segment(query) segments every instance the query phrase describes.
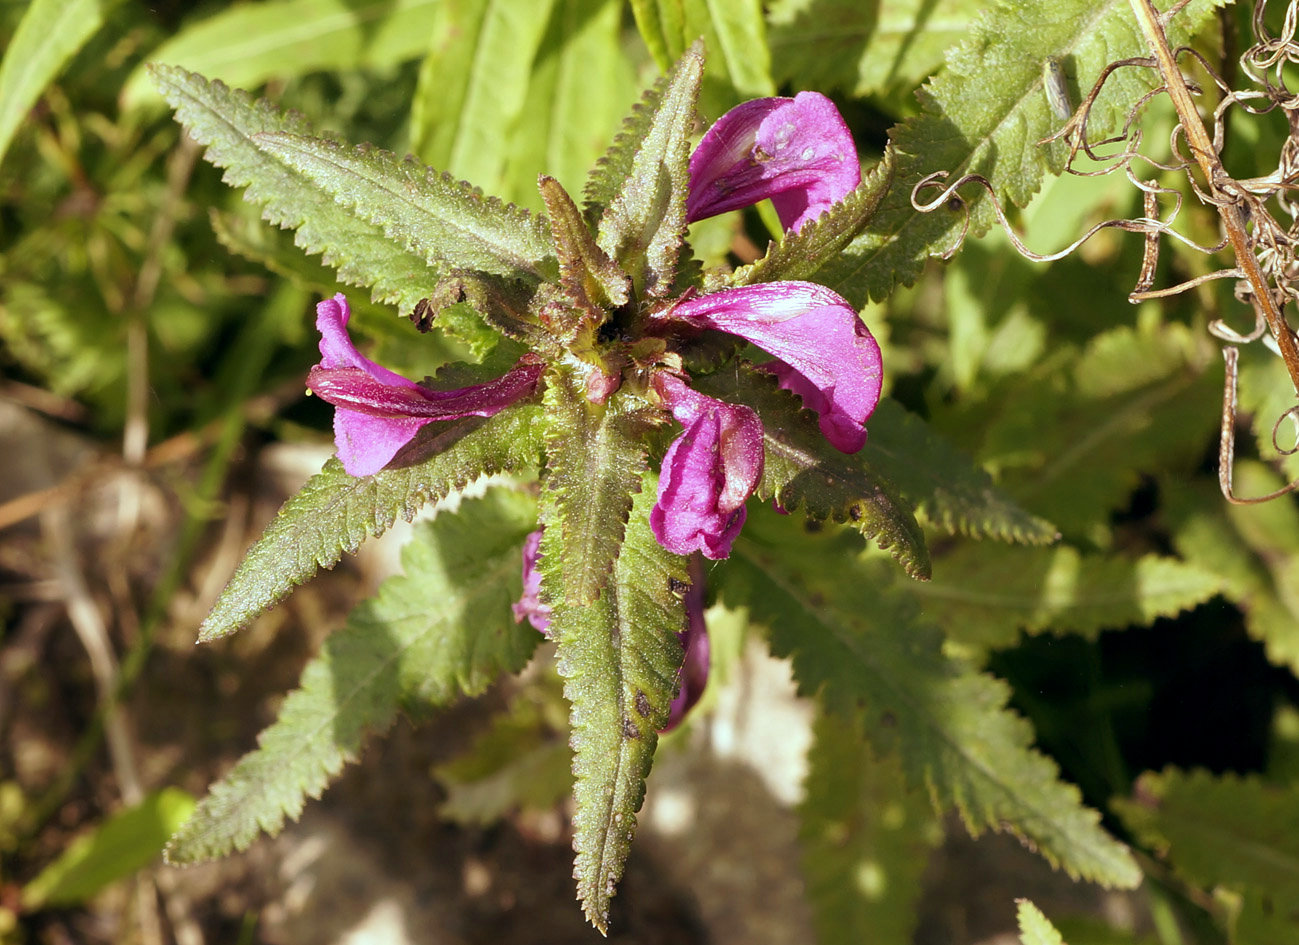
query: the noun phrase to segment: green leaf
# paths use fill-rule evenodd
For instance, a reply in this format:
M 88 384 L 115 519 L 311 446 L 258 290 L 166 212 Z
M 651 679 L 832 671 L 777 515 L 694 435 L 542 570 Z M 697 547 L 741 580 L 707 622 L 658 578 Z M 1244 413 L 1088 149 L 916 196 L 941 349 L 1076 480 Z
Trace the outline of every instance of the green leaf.
M 311 72 L 385 67 L 420 56 L 425 50 L 441 0 L 270 0 L 255 4 L 239 4 L 191 24 L 149 54 L 150 61 L 179 66 L 241 88 L 254 88 L 273 78 L 291 78 Z M 154 103 L 147 71 L 142 64 L 127 80 L 122 91 L 122 107 L 133 108 Z
M 670 76 L 639 141 L 627 176 L 600 218 L 596 240 L 607 255 L 617 260 L 625 272 L 631 275 L 638 294 L 656 297 L 670 293 L 675 275 L 678 247 L 685 233 L 685 204 L 688 191 L 688 163 L 691 133 L 695 119 L 695 104 L 704 66 L 701 48 L 694 45 L 685 53 Z
M 988 7 L 984 0 L 945 0 L 939 13 L 928 0 L 893 0 L 887 3 L 863 3 L 858 0 L 775 0 L 768 13 L 770 42 L 778 82 L 827 91 L 840 90 L 855 98 L 872 96 L 885 99 L 892 108 L 914 109 L 914 89 L 942 67 L 945 52 L 968 37 L 976 17 Z
M 735 271 L 723 284 L 736 286 L 784 280 L 801 280 L 809 278 L 820 269 L 824 261 L 837 255 L 871 218 L 892 182 L 895 164 L 895 151 L 888 145 L 881 160 L 865 175 L 856 189 L 818 217 L 807 223 L 796 233 L 787 233 L 780 242 L 771 242 L 762 258 Z
M 103 0 L 31 0 L 5 50 L 0 69 L 0 163 L 7 151 L 15 133 L 44 89 L 103 23 Z
M 501 193 L 508 153 L 504 145 L 526 114 L 524 107 L 533 63 L 549 20 L 554 0 L 535 0 L 525 3 L 499 3 L 488 0 L 444 0 L 437 8 L 436 24 L 424 34 L 432 36 L 411 107 L 411 148 L 423 161 L 474 183 L 491 193 Z M 533 181 L 537 172 L 548 170 L 540 166 L 532 170 Z
M 710 68 L 705 80 L 708 90 L 704 96 L 720 111 L 742 99 L 775 95 L 775 85 L 771 73 L 771 55 L 768 49 L 766 25 L 759 0 L 709 0 L 705 2 L 682 2 L 678 0 L 632 0 L 631 5 L 639 32 L 659 67 L 664 71 L 697 39 L 702 38 L 710 59 Z
M 1299 530 L 1293 496 L 1260 505 L 1225 506 L 1216 488 L 1188 489 L 1182 480 L 1161 491 L 1174 546 L 1189 562 L 1221 578 L 1225 595 L 1243 611 L 1249 635 L 1264 645 L 1269 661 L 1299 673 L 1299 555 L 1294 547 Z M 1281 484 L 1278 475 L 1254 461 L 1237 463 L 1236 482 L 1249 495 L 1265 494 Z M 1287 526 L 1297 529 L 1286 534 Z
M 391 466 L 369 477 L 351 477 L 334 458 L 281 508 L 260 539 L 253 545 L 200 628 L 199 641 L 210 641 L 228 635 L 283 598 L 322 567 L 333 567 L 344 551 L 353 552 L 365 538 L 382 534 L 401 514 L 408 522 L 427 501 L 438 502 L 484 475 L 499 472 L 526 472 L 538 463 L 543 413 L 538 406 L 515 406 L 487 420 L 471 418 L 448 425 L 427 425 L 406 450 L 433 452 L 427 459 L 408 466 Z
M 613 137 L 625 112 L 630 108 L 640 91 L 635 73 L 636 61 L 629 57 L 622 43 L 621 22 L 624 4 L 618 0 L 553 0 L 553 14 L 533 65 L 523 109 L 529 120 L 517 123 L 509 139 L 506 172 L 501 195 L 520 202 L 536 200 L 537 172 L 544 172 L 558 179 L 570 194 L 578 194 L 589 172 Z
M 588 920 L 603 932 L 607 931 L 609 906 L 628 855 L 657 741 L 657 732 L 666 722 L 684 652 L 676 636 L 685 629 L 685 611 L 676 589 L 686 582 L 685 560 L 662 549 L 649 528 L 648 516 L 657 488 L 651 474 L 637 498 L 613 574 L 598 600 L 585 605 L 555 604 L 550 633 L 557 642 L 558 665 L 571 711 L 575 812 L 573 819 L 576 886 Z
M 1033 733 L 1027 722 L 1004 707 L 1010 691 L 1000 680 L 978 673 L 965 663 L 943 654 L 941 633 L 923 618 L 913 598 L 892 590 L 889 563 L 861 554 L 849 533 L 808 534 L 789 519 L 759 508 L 750 517 L 726 568 L 719 570 L 722 598 L 729 607 L 747 606 L 754 621 L 767 627 L 774 653 L 792 659 L 801 692 L 820 692 L 828 709 L 848 717 L 863 710 L 877 749 L 899 754 L 909 785 L 927 788 L 939 811 L 956 809 L 974 836 L 989 828 L 1011 832 L 1072 877 L 1125 888 L 1135 887 L 1142 875 L 1127 849 L 1098 826 L 1099 816 L 1082 805 L 1078 788 L 1059 780 L 1055 763 L 1031 748 Z
M 439 811 L 442 816 L 461 824 L 490 826 L 518 809 L 544 810 L 550 808 L 572 792 L 571 755 L 566 734 L 565 713 L 554 713 L 549 699 L 544 702 L 515 694 L 507 711 L 494 717 L 490 726 L 462 755 L 433 769 L 434 776 L 447 795 Z M 555 700 L 561 701 L 556 687 Z
M 352 147 L 333 140 L 269 131 L 253 138 L 255 145 L 304 176 L 318 188 L 370 224 L 381 227 L 385 235 L 435 268 L 466 268 L 514 278 L 532 277 L 540 281 L 554 275 L 546 221 L 492 197 L 484 197 L 480 190 L 408 158 L 404 160 L 389 152 L 367 146 Z
M 1203 771 L 1185 772 L 1170 769 L 1160 773 L 1146 772 L 1137 782 L 1134 799 L 1114 801 L 1115 812 L 1129 829 L 1182 877 L 1203 888 L 1222 887 L 1269 901 L 1274 911 L 1285 913 L 1299 900 L 1299 788 L 1267 784 L 1255 776 L 1215 775 Z M 1289 918 L 1291 937 L 1299 933 L 1293 914 Z
M 1061 935 L 1039 909 L 1030 900 L 1020 898 L 1017 902 L 1017 917 L 1022 945 L 1065 945 Z
M 137 804 L 119 812 L 72 842 L 59 857 L 22 888 L 21 899 L 24 911 L 82 904 L 114 881 L 124 878 L 150 865 L 159 857 L 168 838 L 193 812 L 196 800 L 180 788 L 169 787 L 148 795 Z
M 799 805 L 803 873 L 820 945 L 857 945 L 866 941 L 879 945 L 903 945 L 911 942 L 918 917 L 916 912 L 929 853 L 943 833 L 927 796 L 921 790 L 908 790 L 898 758 L 877 753 L 859 722 L 824 713 L 816 720 L 804 801 Z
M 247 187 L 246 199 L 261 206 L 266 220 L 283 228 L 296 229 L 295 243 L 307 253 L 321 254 L 344 283 L 370 287 L 373 299 L 397 304 L 407 311 L 436 287 L 440 273 L 398 241 L 385 236 L 381 228 L 352 214 L 300 173 L 271 157 L 255 144 L 253 136 L 274 131 L 308 136 L 313 129 L 301 115 L 280 112 L 272 105 L 175 67 L 150 65 L 151 76 L 192 137 L 207 148 L 206 157 L 212 163 L 227 170 L 223 179 L 233 187 Z
M 891 552 L 911 577 L 924 580 L 930 575 L 930 562 L 924 535 L 907 502 L 899 494 L 897 487 L 877 470 L 865 450 L 853 455 L 843 454 L 830 445 L 818 429 L 812 413 L 805 411 L 797 397 L 779 388 L 774 378 L 749 369 L 696 377 L 693 384 L 700 391 L 726 401 L 744 403 L 756 410 L 763 422 L 765 463 L 757 494 L 760 499 L 773 499 L 786 511 L 802 508 L 811 519 L 850 522 L 863 534 Z
M 536 525 L 536 504 L 526 496 L 497 488 L 481 500 L 466 500 L 457 511 L 420 524 L 401 555 L 405 575 L 385 580 L 376 597 L 360 605 L 304 670 L 299 688 L 287 697 L 275 722 L 259 736 L 259 748 L 243 757 L 221 782 L 213 785 L 193 816 L 173 837 L 166 850 L 170 863 L 191 863 L 247 848 L 260 832 L 277 834 L 287 817 L 298 818 L 308 797 L 318 797 L 345 764 L 356 759 L 366 738 L 389 728 L 400 708 L 415 716 L 465 695 L 479 694 L 503 672 L 516 672 L 526 663 L 540 637 L 529 625 L 514 622 L 509 606 L 520 594 L 520 558 L 523 539 Z
M 977 20 L 964 43 L 948 52 L 946 68 L 921 90 L 922 113 L 894 128 L 889 134 L 900 155 L 895 184 L 865 232 L 822 270 L 819 280 L 858 304 L 887 296 L 897 285 L 913 283 L 927 257 L 941 254 L 955 242 L 965 224 L 965 214 L 942 209 L 922 214 L 910 205 L 914 184 L 932 172 L 946 171 L 951 182 L 970 172 L 985 175 L 1001 202 L 1024 207 L 1051 168 L 1050 150 L 1036 143 L 1057 129 L 1042 87 L 1042 64 L 1048 55 L 1066 58 L 1085 88 L 1108 63 L 1127 57 L 1149 55 L 1127 0 L 1068 0 L 1058 4 L 1000 2 Z M 1126 110 L 1159 82 L 1155 69 L 1119 69 L 1092 111 L 1091 140 L 1098 140 L 1120 124 Z M 1167 31 L 1175 49 L 1204 23 L 1220 0 L 1197 0 L 1173 19 Z M 983 192 L 973 187 L 968 194 L 970 236 L 981 235 L 996 219 Z M 920 194 L 926 200 L 938 191 Z
M 945 629 L 952 639 L 988 649 L 1013 645 L 1021 632 L 1078 633 L 1093 639 L 1102 629 L 1151 624 L 1158 617 L 1169 617 L 1203 603 L 1221 591 L 1223 582 L 1215 572 L 1172 558 L 1148 554 L 1134 559 L 1119 555 L 1082 555 L 1074 547 L 1031 548 L 966 544 L 940 559 L 936 579 L 911 589 L 931 620 Z
M 631 398 L 617 392 L 605 405 L 592 404 L 586 398 L 582 380 L 563 368 L 547 372 L 545 400 L 547 411 L 546 453 L 547 457 L 546 501 L 543 517 L 546 527 L 542 545 L 542 570 L 545 590 L 552 603 L 562 600 L 574 605 L 591 603 L 600 595 L 623 545 L 624 530 L 648 463 L 635 418 L 629 413 Z
M 1053 525 L 1021 508 L 1012 498 L 994 484 L 991 477 L 925 423 L 891 399 L 885 397 L 867 423 L 869 435 L 863 454 L 873 467 L 892 482 L 904 498 L 913 503 L 924 521 L 949 533 L 959 533 L 978 538 L 990 538 L 1030 544 L 1046 544 L 1059 537 Z

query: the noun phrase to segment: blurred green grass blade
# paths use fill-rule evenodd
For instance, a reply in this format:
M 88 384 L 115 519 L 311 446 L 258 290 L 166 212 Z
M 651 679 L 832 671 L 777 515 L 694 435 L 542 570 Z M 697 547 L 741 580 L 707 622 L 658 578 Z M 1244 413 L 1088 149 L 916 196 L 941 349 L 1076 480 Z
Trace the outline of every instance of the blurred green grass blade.
M 22 906 L 26 910 L 84 902 L 112 882 L 142 869 L 158 858 L 167 840 L 192 813 L 196 803 L 193 797 L 179 788 L 166 788 L 148 796 L 136 806 L 123 810 L 71 844 L 60 857 L 48 866 L 22 890 Z
M 549 21 L 553 0 L 530 0 L 526 3 L 499 3 L 486 0 L 448 0 L 439 9 L 411 109 L 411 149 L 427 163 L 474 183 L 488 193 L 500 193 L 507 153 L 503 145 L 523 117 L 533 62 Z M 534 186 L 539 167 L 529 173 Z
M 283 78 L 314 71 L 376 66 L 415 58 L 426 51 L 440 0 L 273 0 L 262 3 L 237 5 L 192 24 L 148 55 L 149 61 L 178 65 L 238 88 L 255 88 L 272 77 Z M 123 109 L 162 104 L 142 62 L 125 83 L 121 97 Z
M 0 162 L 6 152 L 15 132 L 45 87 L 100 26 L 103 20 L 103 0 L 33 0 L 20 22 L 0 64 Z

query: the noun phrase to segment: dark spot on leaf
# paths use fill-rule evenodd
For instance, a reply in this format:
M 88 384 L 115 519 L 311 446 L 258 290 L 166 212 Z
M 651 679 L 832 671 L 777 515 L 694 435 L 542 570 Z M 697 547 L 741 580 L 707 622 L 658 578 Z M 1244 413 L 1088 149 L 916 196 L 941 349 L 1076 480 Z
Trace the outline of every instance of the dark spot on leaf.
M 631 740 L 639 739 L 641 736 L 640 728 L 630 719 L 624 719 L 623 724 L 623 732 L 624 738 Z
M 813 607 L 821 607 L 824 603 L 824 598 L 822 594 L 818 592 L 814 592 L 809 595 L 809 601 Z
M 634 704 L 637 711 L 642 717 L 648 717 L 652 709 L 651 705 L 647 696 L 643 691 L 637 690 L 634 700 Z
M 823 523 L 819 520 L 810 518 L 806 520 L 804 527 L 806 532 L 813 533 L 819 533 L 823 528 Z
M 418 301 L 409 317 L 420 332 L 428 332 L 433 328 L 434 314 L 431 307 L 430 299 L 425 298 Z
M 855 522 L 860 521 L 862 517 L 862 508 L 858 505 L 854 504 L 848 508 L 848 516 Z
M 690 588 L 689 583 L 682 581 L 674 577 L 668 577 L 668 586 L 670 591 L 678 595 L 682 594 Z
M 897 724 L 896 716 L 890 711 L 885 711 L 880 718 L 880 723 L 883 728 L 894 728 Z

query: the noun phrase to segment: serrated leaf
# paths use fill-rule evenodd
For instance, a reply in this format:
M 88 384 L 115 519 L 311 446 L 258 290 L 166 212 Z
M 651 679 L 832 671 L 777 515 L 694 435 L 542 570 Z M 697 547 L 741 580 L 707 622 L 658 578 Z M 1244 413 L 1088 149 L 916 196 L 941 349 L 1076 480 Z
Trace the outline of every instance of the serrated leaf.
M 339 203 L 436 268 L 467 268 L 508 277 L 544 280 L 555 274 L 545 222 L 517 207 L 483 195 L 480 190 L 408 158 L 365 145 L 352 147 L 333 140 L 269 131 L 253 137 L 255 145 L 298 172 Z
M 891 480 L 904 498 L 913 503 L 924 521 L 947 532 L 1032 544 L 1045 544 L 1059 537 L 1054 525 L 1024 510 L 983 471 L 930 427 L 891 399 L 883 398 L 868 423 L 869 436 L 864 452 L 876 469 Z
M 765 456 L 763 475 L 756 494 L 761 499 L 773 499 L 786 511 L 802 508 L 812 519 L 852 523 L 860 532 L 894 555 L 911 577 L 923 580 L 930 575 L 930 561 L 924 535 L 908 503 L 901 497 L 895 485 L 877 471 L 865 450 L 851 456 L 833 448 L 820 432 L 811 413 L 802 409 L 799 399 L 778 387 L 775 379 L 748 369 L 734 372 L 722 371 L 693 380 L 697 390 L 726 401 L 746 404 L 756 410 L 763 424 Z
M 257 87 L 272 78 L 291 78 L 315 71 L 383 67 L 422 55 L 441 0 L 272 0 L 255 4 L 239 4 L 192 23 L 149 54 L 152 61 L 169 63 L 242 88 Z M 148 73 L 142 65 L 125 81 L 121 97 L 124 109 L 153 104 Z
M 882 158 L 863 178 L 860 184 L 850 194 L 796 232 L 787 233 L 780 242 L 770 242 L 765 256 L 753 263 L 740 268 L 722 283 L 733 286 L 785 280 L 804 280 L 813 276 L 821 267 L 824 261 L 837 255 L 871 218 L 892 182 L 895 164 L 895 150 L 887 145 Z
M 206 148 L 206 159 L 225 170 L 224 181 L 234 187 L 245 187 L 247 199 L 262 207 L 265 219 L 281 227 L 296 229 L 295 243 L 307 253 L 322 255 L 324 263 L 336 269 L 341 282 L 369 287 L 373 299 L 397 304 L 407 311 L 436 287 L 440 273 L 373 224 L 355 216 L 302 175 L 273 158 L 253 142 L 253 135 L 272 132 L 311 135 L 311 125 L 300 115 L 280 111 L 266 101 L 255 101 L 247 94 L 172 66 L 150 65 L 151 76 L 191 136 Z
M 168 787 L 147 796 L 138 803 L 117 813 L 68 845 L 61 854 L 21 890 L 22 907 L 26 911 L 83 903 L 114 881 L 127 877 L 157 860 L 168 838 L 193 812 L 196 800 L 180 788 Z
M 1160 773 L 1147 772 L 1138 779 L 1133 799 L 1116 800 L 1112 805 L 1124 824 L 1183 877 L 1204 888 L 1218 886 L 1260 894 L 1287 908 L 1299 901 L 1299 788 L 1268 784 L 1255 776 L 1213 775 L 1204 771 L 1183 772 L 1170 768 Z
M 858 721 L 822 713 L 815 723 L 804 801 L 799 806 L 803 873 L 820 945 L 904 945 L 911 942 L 918 918 L 916 911 L 929 852 L 943 834 L 927 796 L 921 790 L 908 790 L 898 759 L 875 751 Z
M 717 571 L 725 604 L 748 607 L 752 619 L 767 628 L 774 653 L 791 658 L 801 692 L 819 692 L 829 709 L 847 717 L 862 710 L 880 751 L 897 751 L 910 785 L 927 787 L 939 810 L 956 809 L 974 836 L 989 828 L 1010 831 L 1071 876 L 1127 889 L 1137 885 L 1142 874 L 1126 848 L 1099 827 L 1099 815 L 1083 806 L 1078 788 L 1059 780 L 1055 763 L 1031 748 L 1033 733 L 1028 723 L 1005 707 L 1010 689 L 1002 682 L 942 653 L 942 635 L 922 617 L 914 599 L 894 591 L 887 561 L 861 556 L 846 532 L 810 536 L 789 519 L 759 509 L 749 519 L 726 568 Z
M 1030 900 L 1020 898 L 1017 902 L 1017 919 L 1022 945 L 1065 945 L 1061 935 L 1040 910 Z
M 192 818 L 174 836 L 166 849 L 170 863 L 191 863 L 244 849 L 261 833 L 277 834 L 287 818 L 297 819 L 308 797 L 318 797 L 346 763 L 356 760 L 365 739 L 390 727 L 400 708 L 415 715 L 484 689 L 502 673 L 520 670 L 541 637 L 528 625 L 514 622 L 509 606 L 520 594 L 520 557 L 523 540 L 536 523 L 536 504 L 526 496 L 498 488 L 480 500 L 468 500 L 455 512 L 420 525 L 401 555 L 405 574 L 385 581 L 376 597 L 359 606 L 304 670 L 299 688 L 287 697 L 276 721 L 259 736 L 259 746 L 210 789 Z
M 987 649 L 1013 645 L 1020 632 L 1078 633 L 1093 639 L 1102 629 L 1151 624 L 1157 617 L 1170 617 L 1207 601 L 1222 590 L 1223 581 L 1216 573 L 1176 559 L 1150 554 L 1133 559 L 1120 555 L 1083 555 L 1072 547 L 1034 548 L 980 545 L 963 545 L 941 559 L 935 579 L 912 590 L 927 613 L 952 639 Z
M 252 546 L 200 628 L 199 641 L 209 641 L 228 635 L 283 598 L 322 567 L 333 567 L 344 551 L 353 552 L 366 537 L 381 535 L 400 515 L 408 521 L 427 502 L 441 500 L 484 475 L 499 472 L 523 472 L 535 467 L 539 456 L 543 415 L 540 407 L 524 405 L 510 408 L 485 421 L 477 418 L 425 427 L 408 449 L 434 451 L 429 458 L 409 466 L 394 466 L 367 477 L 351 477 L 334 458 L 281 508 L 260 539 Z
M 15 133 L 45 88 L 103 23 L 103 0 L 31 0 L 6 47 L 0 67 L 0 162 L 2 162 Z
M 822 270 L 818 280 L 858 304 L 888 296 L 896 286 L 913 283 L 927 257 L 945 252 L 958 239 L 966 215 L 942 209 L 922 214 L 911 206 L 912 187 L 931 172 L 946 171 L 952 181 L 969 172 L 985 175 L 1000 201 L 1024 207 L 1051 169 L 1050 150 L 1036 143 L 1056 130 L 1057 120 L 1052 116 L 1042 85 L 1042 64 L 1048 56 L 1069 57 L 1084 88 L 1110 61 L 1149 53 L 1134 20 L 1128 0 L 1071 0 L 1063 4 L 1003 2 L 985 12 L 975 23 L 966 41 L 948 52 L 946 68 L 920 91 L 923 113 L 896 126 L 890 134 L 900 156 L 895 184 L 865 232 Z M 1159 82 L 1156 70 L 1121 69 L 1092 111 L 1091 138 L 1097 141 L 1118 124 L 1124 111 Z M 1175 17 L 1168 26 L 1169 42 L 1176 48 L 1204 23 L 1220 0 L 1197 0 Z M 982 190 L 968 193 L 970 236 L 984 233 L 996 220 Z
M 609 907 L 628 855 L 660 728 L 666 723 L 683 655 L 677 634 L 685 629 L 684 605 L 674 588 L 686 582 L 685 560 L 662 549 L 649 528 L 648 516 L 657 488 L 650 473 L 627 523 L 626 538 L 611 577 L 598 600 L 582 606 L 558 603 L 552 616 L 551 633 L 556 640 L 559 673 L 565 678 L 564 694 L 571 704 L 575 813 L 573 819 L 576 886 L 588 920 L 602 932 L 607 930 Z
M 701 48 L 696 44 L 684 54 L 669 77 L 630 164 L 629 173 L 600 218 L 596 236 L 600 248 L 630 274 L 638 295 L 661 296 L 671 291 L 676 271 L 677 250 L 685 232 L 685 204 L 689 185 L 687 169 L 697 96 L 704 68 Z
M 423 161 L 474 183 L 491 193 L 501 193 L 508 154 L 503 146 L 523 117 L 530 74 L 555 0 L 503 4 L 484 0 L 442 0 L 436 21 L 424 35 L 431 36 L 411 108 L 411 148 Z M 548 168 L 535 167 L 529 178 Z
M 547 529 L 541 546 L 544 589 L 551 603 L 563 600 L 572 605 L 589 604 L 601 594 L 622 548 L 625 528 L 648 461 L 633 419 L 628 413 L 632 400 L 618 392 L 603 406 L 588 402 L 581 380 L 564 368 L 548 372 L 545 400 L 547 411 L 546 453 L 547 457 L 546 502 L 542 516 Z
M 983 0 L 945 0 L 939 16 L 927 0 L 897 0 L 887 3 L 862 3 L 857 0 L 777 0 L 769 9 L 769 38 L 778 81 L 827 91 L 840 90 L 856 98 L 871 96 L 885 99 L 895 107 L 914 107 L 913 89 L 940 68 L 946 51 L 968 37 L 973 21 L 987 6 Z

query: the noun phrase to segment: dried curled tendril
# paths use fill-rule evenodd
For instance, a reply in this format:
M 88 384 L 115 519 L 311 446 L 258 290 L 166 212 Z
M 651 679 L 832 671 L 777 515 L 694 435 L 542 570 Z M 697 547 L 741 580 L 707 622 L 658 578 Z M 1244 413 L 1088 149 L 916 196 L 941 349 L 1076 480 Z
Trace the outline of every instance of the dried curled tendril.
M 1299 453 L 1299 339 L 1283 314 L 1288 302 L 1299 303 L 1299 93 L 1288 90 L 1283 72 L 1287 64 L 1299 64 L 1299 0 L 1288 0 L 1281 32 L 1273 36 L 1264 22 L 1268 0 L 1255 0 L 1252 23 L 1255 43 L 1240 57 L 1241 72 L 1253 86 L 1234 91 L 1200 54 L 1190 48 L 1169 49 L 1165 26 L 1190 0 L 1182 0 L 1160 15 L 1148 0 L 1130 0 L 1153 56 L 1114 61 L 1104 68 L 1089 93 L 1062 127 L 1038 144 L 1062 141 L 1069 148 L 1064 170 L 1077 176 L 1097 176 L 1121 170 L 1143 194 L 1143 217 L 1100 222 L 1059 252 L 1039 255 L 1024 245 L 1007 219 L 991 182 L 980 174 L 967 174 L 949 184 L 946 170 L 929 174 L 914 185 L 910 200 L 915 211 L 927 213 L 945 207 L 965 215 L 958 236 L 941 258 L 950 258 L 961 246 L 969 231 L 968 204 L 958 191 L 972 183 L 986 191 L 998 222 L 1021 256 L 1038 262 L 1054 261 L 1070 254 L 1100 230 L 1112 228 L 1145 234 L 1142 265 L 1129 299 L 1132 303 L 1179 294 L 1214 279 L 1234 279 L 1236 299 L 1252 308 L 1256 319 L 1250 331 L 1239 333 L 1219 319 L 1208 324 L 1208 331 L 1223 343 L 1226 366 L 1220 441 L 1220 488 L 1230 503 L 1249 504 L 1268 501 L 1299 489 L 1299 478 L 1267 495 L 1246 498 L 1235 495 L 1232 482 L 1237 416 L 1238 346 L 1261 342 L 1284 360 L 1297 400 L 1275 420 L 1271 444 L 1282 457 Z M 1233 107 L 1255 116 L 1280 109 L 1290 128 L 1273 173 L 1253 179 L 1233 179 L 1221 162 L 1227 116 Z M 1088 139 L 1090 112 L 1110 76 L 1124 68 L 1154 69 L 1162 83 L 1131 106 L 1120 134 L 1098 141 Z M 1172 228 L 1182 208 L 1182 192 L 1138 175 L 1137 162 L 1160 172 L 1181 172 L 1197 199 L 1217 210 L 1226 236 L 1214 246 L 1200 245 Z M 1199 253 L 1214 254 L 1230 246 L 1236 264 L 1169 287 L 1153 288 L 1161 236 L 1171 237 Z M 1147 104 L 1158 95 L 1169 95 L 1180 119 L 1169 136 L 1170 162 L 1164 163 L 1143 153 L 1140 118 Z M 1222 94 L 1206 129 L 1192 98 L 1204 92 L 1184 77 L 1179 60 L 1191 59 Z M 1289 419 L 1295 442 L 1286 448 L 1280 444 L 1281 428 Z M 1081 153 L 1097 167 L 1083 171 L 1074 166 Z M 936 188 L 939 195 L 922 201 L 921 195 Z M 1161 197 L 1170 207 L 1160 215 Z

